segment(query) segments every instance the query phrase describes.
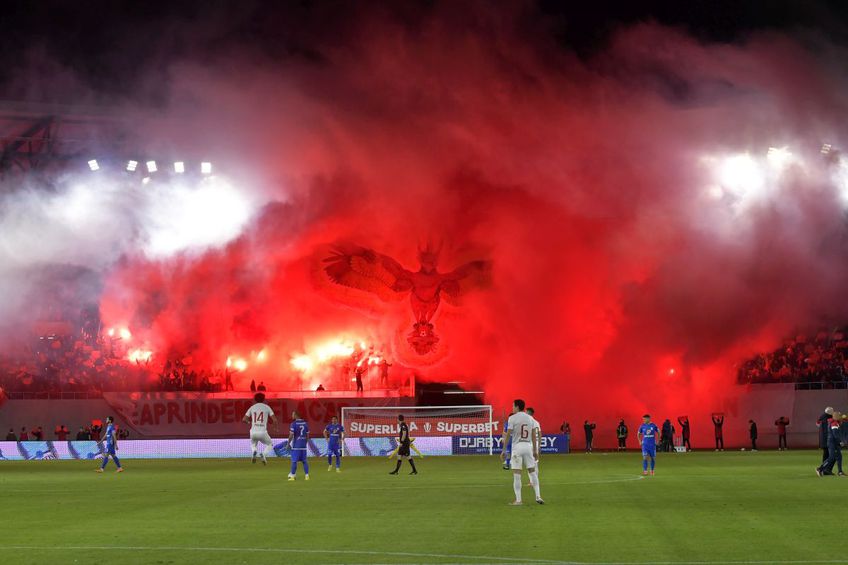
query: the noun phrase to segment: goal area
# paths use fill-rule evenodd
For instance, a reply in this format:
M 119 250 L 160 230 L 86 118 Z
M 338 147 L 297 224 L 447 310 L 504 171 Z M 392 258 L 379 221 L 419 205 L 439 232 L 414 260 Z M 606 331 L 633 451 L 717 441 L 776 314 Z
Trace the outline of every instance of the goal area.
M 499 435 L 499 422 L 493 421 L 491 405 L 469 406 L 408 406 L 380 407 L 342 407 L 341 422 L 345 430 L 345 455 L 389 455 L 396 449 L 399 430 L 398 415 L 402 414 L 409 429 L 410 438 L 414 440 L 412 446 L 423 455 L 452 455 L 493 454 L 495 435 Z M 418 455 L 414 449 L 412 455 Z

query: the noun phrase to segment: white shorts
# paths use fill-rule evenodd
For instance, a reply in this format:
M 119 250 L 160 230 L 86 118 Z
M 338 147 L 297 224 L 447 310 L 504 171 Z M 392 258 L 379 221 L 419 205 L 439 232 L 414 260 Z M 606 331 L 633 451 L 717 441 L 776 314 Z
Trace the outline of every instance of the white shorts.
M 251 448 L 256 452 L 257 445 L 260 443 L 264 444 L 270 447 L 273 445 L 273 441 L 267 431 L 259 430 L 252 430 L 250 433 Z
M 528 469 L 535 468 L 536 462 L 532 452 L 532 446 L 528 443 L 519 443 L 513 446 L 510 464 L 511 469 L 518 470 L 524 468 Z

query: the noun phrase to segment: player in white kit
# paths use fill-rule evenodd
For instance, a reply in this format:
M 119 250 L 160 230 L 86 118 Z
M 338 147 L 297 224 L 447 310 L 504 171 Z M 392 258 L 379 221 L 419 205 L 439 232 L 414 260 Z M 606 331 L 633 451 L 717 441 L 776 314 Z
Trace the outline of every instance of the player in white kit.
M 540 455 L 542 442 L 541 441 L 541 428 L 539 422 L 535 418 L 535 410 L 531 407 L 527 407 L 525 412 L 533 418 L 534 426 L 534 435 L 535 435 L 538 447 L 538 453 L 535 459 L 535 466 L 536 472 L 538 477 L 540 473 Z M 532 486 L 532 482 L 528 482 L 528 486 Z
M 252 463 L 256 462 L 259 444 L 264 444 L 265 448 L 261 454 L 261 458 L 263 465 L 267 464 L 266 454 L 272 449 L 273 442 L 269 434 L 267 425 L 269 421 L 276 426 L 277 422 L 273 410 L 265 402 L 265 395 L 262 393 L 257 393 L 254 397 L 255 403 L 249 408 L 242 421 L 251 425 L 250 434 L 250 438 L 253 455 L 252 456 Z
M 524 412 L 525 402 L 520 399 L 515 399 L 513 407 L 513 414 L 508 421 L 508 426 L 503 438 L 503 449 L 501 455 L 503 461 L 506 457 L 506 447 L 511 440 L 512 447 L 511 468 L 513 472 L 513 484 L 515 496 L 515 500 L 512 505 L 522 505 L 521 486 L 521 477 L 522 469 L 526 468 L 530 477 L 530 482 L 534 489 L 536 502 L 540 504 L 545 504 L 540 495 L 540 489 L 536 467 L 536 461 L 539 456 L 539 443 L 537 439 L 535 421 L 530 415 Z

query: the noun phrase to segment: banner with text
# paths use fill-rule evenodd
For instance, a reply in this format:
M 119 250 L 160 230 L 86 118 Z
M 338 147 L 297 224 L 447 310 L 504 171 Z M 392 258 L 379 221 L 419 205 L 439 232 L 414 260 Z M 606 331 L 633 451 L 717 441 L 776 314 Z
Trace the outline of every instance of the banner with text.
M 490 450 L 490 438 L 487 436 L 459 436 L 453 438 L 453 454 L 488 454 Z M 568 437 L 564 435 L 542 435 L 541 440 L 541 454 L 557 454 L 569 452 L 569 444 Z M 494 443 L 492 450 L 495 454 L 501 453 L 503 441 L 501 436 L 495 436 L 491 439 Z
M 104 393 L 104 399 L 109 405 L 133 431 L 144 437 L 237 437 L 246 435 L 246 426 L 241 420 L 253 402 L 252 397 L 237 398 L 230 395 L 221 395 L 197 393 Z M 271 393 L 266 393 L 266 401 L 282 424 L 279 432 L 287 436 L 292 411 L 296 410 L 308 422 L 313 436 L 319 436 L 332 417 L 340 416 L 342 407 L 398 406 L 399 398 L 298 399 L 294 400 L 275 396 Z

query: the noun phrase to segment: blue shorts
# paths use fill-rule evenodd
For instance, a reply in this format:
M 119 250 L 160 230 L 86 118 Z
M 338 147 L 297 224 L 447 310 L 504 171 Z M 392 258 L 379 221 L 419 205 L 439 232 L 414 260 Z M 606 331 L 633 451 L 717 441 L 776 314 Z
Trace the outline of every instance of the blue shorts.
M 341 456 L 341 447 L 338 443 L 337 445 L 328 444 L 328 455 Z
M 307 462 L 307 451 L 306 447 L 301 449 L 291 449 L 291 456 L 292 462 Z
M 655 459 L 656 455 L 656 444 L 651 445 L 647 445 L 643 443 L 642 448 L 642 456 L 649 456 Z
M 116 450 L 114 445 L 109 443 L 105 444 L 105 450 L 108 455 L 116 456 Z

